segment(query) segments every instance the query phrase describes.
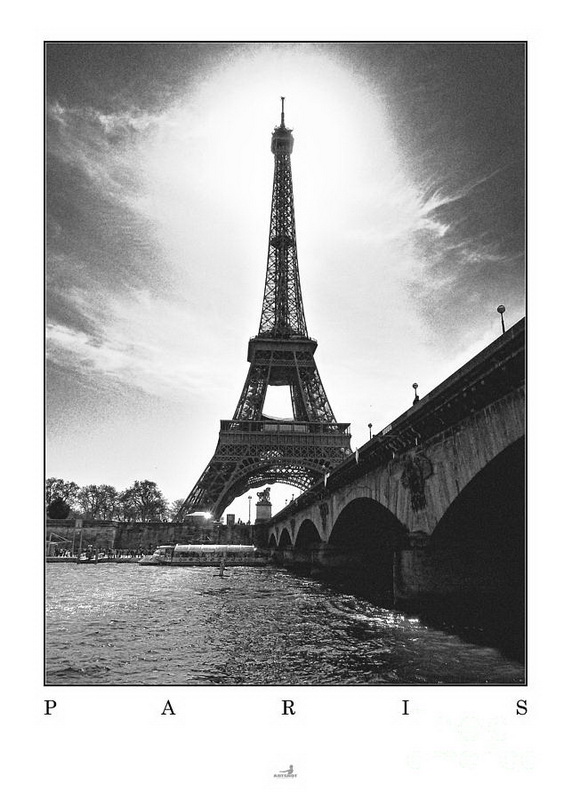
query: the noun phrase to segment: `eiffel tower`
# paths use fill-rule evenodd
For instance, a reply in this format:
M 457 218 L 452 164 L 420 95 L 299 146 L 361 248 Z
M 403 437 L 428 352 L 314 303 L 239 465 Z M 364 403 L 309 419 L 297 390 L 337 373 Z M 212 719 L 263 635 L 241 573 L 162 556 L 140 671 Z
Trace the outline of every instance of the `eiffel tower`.
M 290 158 L 294 141 L 291 130 L 285 126 L 284 100 L 282 96 L 281 124 L 273 130 L 270 149 L 274 155 L 274 175 L 267 266 L 260 324 L 258 335 L 250 339 L 248 349 L 249 371 L 232 420 L 221 420 L 219 439 L 215 453 L 178 513 L 177 520 L 193 512 L 208 511 L 217 519 L 234 499 L 254 487 L 281 482 L 306 491 L 350 453 L 349 423 L 337 423 L 321 381 L 314 358 L 317 342 L 308 336 L 302 300 L 298 266 L 291 166 Z M 293 419 L 276 419 L 263 414 L 267 386 L 290 386 Z

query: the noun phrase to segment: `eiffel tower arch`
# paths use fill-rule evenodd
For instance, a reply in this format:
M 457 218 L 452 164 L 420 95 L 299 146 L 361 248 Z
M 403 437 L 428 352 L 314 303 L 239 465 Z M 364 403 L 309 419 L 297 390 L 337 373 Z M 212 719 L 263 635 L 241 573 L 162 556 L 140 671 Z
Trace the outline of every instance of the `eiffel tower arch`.
M 314 358 L 317 342 L 308 336 L 301 293 L 297 253 L 291 161 L 294 139 L 284 120 L 284 98 L 282 98 L 281 124 L 274 129 L 270 148 L 274 156 L 274 174 L 266 275 L 259 331 L 248 343 L 249 368 L 245 383 L 232 419 L 221 421 L 218 443 L 213 456 L 179 511 L 178 520 L 195 511 L 208 511 L 217 519 L 234 499 L 254 487 L 281 482 L 306 491 L 351 453 L 349 423 L 338 423 L 329 404 Z M 293 415 L 292 419 L 274 419 L 262 413 L 268 386 L 289 386 Z

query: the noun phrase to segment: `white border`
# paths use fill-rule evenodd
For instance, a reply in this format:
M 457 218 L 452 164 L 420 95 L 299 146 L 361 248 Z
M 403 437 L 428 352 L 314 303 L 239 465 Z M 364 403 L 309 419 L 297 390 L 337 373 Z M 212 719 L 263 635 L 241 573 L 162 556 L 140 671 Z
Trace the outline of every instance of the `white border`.
M 182 796 L 265 798 L 284 791 L 300 797 L 384 795 L 395 792 L 406 798 L 429 792 L 441 798 L 480 797 L 483 788 L 498 796 L 534 797 L 548 776 L 555 783 L 565 761 L 556 721 L 564 712 L 566 659 L 562 651 L 566 620 L 562 601 L 569 533 L 564 505 L 567 485 L 565 413 L 567 366 L 560 349 L 565 336 L 567 294 L 557 284 L 570 267 L 560 234 L 568 232 L 568 201 L 560 196 L 567 186 L 568 132 L 561 115 L 567 104 L 565 23 L 548 1 L 533 15 L 520 3 L 483 2 L 461 13 L 456 2 L 410 3 L 395 13 L 375 3 L 292 3 L 272 9 L 262 2 L 218 6 L 209 12 L 178 3 L 100 3 L 97 7 L 58 2 L 10 12 L 2 52 L 4 118 L 2 140 L 8 178 L 4 188 L 7 251 L 4 261 L 3 363 L 4 369 L 3 412 L 9 443 L 2 465 L 5 496 L 5 590 L 4 683 L 11 740 L 7 762 L 19 787 L 17 796 L 69 797 Z M 43 40 L 178 39 L 408 40 L 529 40 L 530 248 L 529 294 L 530 330 L 530 607 L 529 686 L 525 688 L 307 688 L 45 689 L 42 684 L 42 624 L 41 503 L 30 504 L 30 494 L 42 497 L 42 304 Z M 282 718 L 280 700 L 292 696 L 296 701 L 297 717 Z M 293 762 L 298 778 L 277 782 L 271 775 Z M 43 716 L 43 700 L 55 696 L 59 713 Z M 516 717 L 515 702 L 522 697 L 528 700 L 529 714 Z M 173 703 L 177 716 L 160 716 L 167 698 Z M 402 717 L 401 700 L 409 697 L 411 716 Z

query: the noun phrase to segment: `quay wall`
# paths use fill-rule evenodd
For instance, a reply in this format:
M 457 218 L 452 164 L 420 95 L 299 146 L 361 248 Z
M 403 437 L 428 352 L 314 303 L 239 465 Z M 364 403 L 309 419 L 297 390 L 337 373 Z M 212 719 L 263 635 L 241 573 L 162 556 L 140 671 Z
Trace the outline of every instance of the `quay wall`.
M 47 520 L 45 533 L 46 547 L 51 544 L 51 548 L 57 547 L 67 550 L 78 552 L 80 548 L 85 549 L 90 546 L 94 548 L 96 544 L 101 550 L 115 549 L 115 542 L 117 531 L 116 527 L 117 523 L 108 521 L 93 521 L 82 525 L 82 520 L 68 519 L 70 520 Z
M 81 541 L 82 550 L 88 547 L 97 547 L 103 550 L 152 551 L 158 546 L 164 544 L 222 543 L 243 544 L 252 544 L 251 527 L 246 525 L 235 525 L 231 527 L 217 524 L 201 525 L 167 522 L 131 523 L 114 521 L 82 520 L 48 520 L 46 522 L 46 543 L 78 552 Z

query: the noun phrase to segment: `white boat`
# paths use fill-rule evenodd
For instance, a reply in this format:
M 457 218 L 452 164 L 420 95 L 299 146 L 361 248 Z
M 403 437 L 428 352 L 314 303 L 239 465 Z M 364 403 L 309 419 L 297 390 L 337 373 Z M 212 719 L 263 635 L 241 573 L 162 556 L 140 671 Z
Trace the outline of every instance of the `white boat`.
M 252 545 L 218 544 L 178 544 L 174 545 L 159 545 L 152 555 L 143 557 L 138 563 L 142 566 L 218 566 L 222 563 L 226 566 L 261 566 L 268 563 L 267 556 Z

